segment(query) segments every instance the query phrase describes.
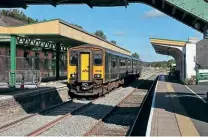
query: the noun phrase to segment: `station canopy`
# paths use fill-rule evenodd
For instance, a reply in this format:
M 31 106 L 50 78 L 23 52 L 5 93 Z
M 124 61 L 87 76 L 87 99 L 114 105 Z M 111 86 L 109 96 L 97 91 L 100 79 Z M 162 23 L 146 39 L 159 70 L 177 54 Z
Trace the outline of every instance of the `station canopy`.
M 187 42 L 185 41 L 180 41 L 172 40 L 157 38 L 150 38 L 151 43 L 153 46 L 156 52 L 157 53 L 159 54 L 172 56 L 176 61 L 177 68 L 178 67 L 180 67 L 180 64 L 183 59 L 184 59 L 183 54 L 183 46 L 184 48 Z
M 131 52 L 108 41 L 99 37 L 89 33 L 83 30 L 69 24 L 68 23 L 58 19 L 54 19 L 56 20 L 53 20 L 31 24 L 15 27 L 6 27 L 0 26 L 0 35 L 12 36 L 11 35 L 17 36 L 17 41 L 20 42 L 24 43 L 26 46 L 30 41 L 29 45 L 34 44 L 38 44 L 38 41 L 45 42 L 49 43 L 53 45 L 57 44 L 57 43 L 65 46 L 66 47 L 71 47 L 80 45 L 85 44 L 91 44 L 96 45 L 113 50 L 120 52 L 124 54 L 129 55 L 131 54 Z M 34 40 L 33 44 L 30 42 Z

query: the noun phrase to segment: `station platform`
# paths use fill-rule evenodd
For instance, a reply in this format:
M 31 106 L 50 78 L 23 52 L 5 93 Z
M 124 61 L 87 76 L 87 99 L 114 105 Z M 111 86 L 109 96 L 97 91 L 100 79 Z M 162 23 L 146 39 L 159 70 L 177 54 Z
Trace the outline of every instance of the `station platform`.
M 43 82 L 36 88 L 23 88 L 25 89 L 19 88 L 12 88 L 0 87 L 0 123 L 4 123 L 5 122 L 9 120 L 7 119 L 14 119 L 22 116 L 39 112 L 41 110 L 43 110 L 55 105 L 60 104 L 69 100 L 68 91 L 68 89 L 66 84 L 66 80 L 62 80 L 60 81 Z
M 153 99 L 152 106 L 150 114 L 146 136 L 203 136 L 208 135 L 208 107 L 206 95 L 208 91 L 208 85 L 195 85 L 189 86 L 183 85 L 175 81 L 170 80 L 167 76 L 161 75 L 158 80 Z

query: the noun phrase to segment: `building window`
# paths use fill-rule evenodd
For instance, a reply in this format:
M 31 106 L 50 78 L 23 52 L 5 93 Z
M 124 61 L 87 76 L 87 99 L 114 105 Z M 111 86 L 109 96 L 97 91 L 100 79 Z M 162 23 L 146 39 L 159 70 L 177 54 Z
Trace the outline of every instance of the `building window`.
M 44 64 L 44 68 L 47 69 L 49 68 L 49 64 L 48 55 L 49 54 L 45 53 Z
M 39 53 L 36 52 L 35 55 L 35 69 L 39 70 L 39 65 L 40 61 L 39 57 Z

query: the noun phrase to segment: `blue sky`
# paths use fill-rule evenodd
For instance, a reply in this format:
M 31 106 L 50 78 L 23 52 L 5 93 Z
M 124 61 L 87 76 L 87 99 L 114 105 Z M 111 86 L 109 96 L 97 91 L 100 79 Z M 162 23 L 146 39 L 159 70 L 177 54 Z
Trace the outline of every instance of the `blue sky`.
M 130 4 L 127 8 L 123 7 L 97 7 L 92 9 L 85 5 L 62 5 L 56 7 L 50 6 L 30 6 L 25 10 L 23 10 L 27 15 L 40 20 L 46 19 L 50 19 L 59 18 L 70 23 L 78 24 L 82 26 L 86 31 L 90 32 L 94 32 L 97 30 L 103 30 L 108 40 L 115 40 L 119 46 L 121 46 L 133 52 L 138 52 L 143 60 L 148 61 L 152 61 L 167 60 L 172 58 L 170 57 L 156 54 L 151 44 L 150 45 L 149 37 L 155 37 L 171 39 L 180 40 L 186 40 L 190 37 L 196 36 L 201 38 L 202 34 L 183 24 L 168 16 L 146 5 L 140 4 Z

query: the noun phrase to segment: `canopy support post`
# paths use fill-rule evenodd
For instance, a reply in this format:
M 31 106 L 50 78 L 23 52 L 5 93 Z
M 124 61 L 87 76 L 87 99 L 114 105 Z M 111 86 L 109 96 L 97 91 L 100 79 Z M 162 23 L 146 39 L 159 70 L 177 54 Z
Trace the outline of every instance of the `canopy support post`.
M 60 60 L 60 43 L 57 43 L 56 46 L 56 80 L 59 80 L 60 78 L 60 70 L 59 72 L 60 68 L 60 62 L 59 64 Z
M 16 36 L 12 35 L 11 37 L 10 48 L 10 87 L 14 88 L 16 84 Z

